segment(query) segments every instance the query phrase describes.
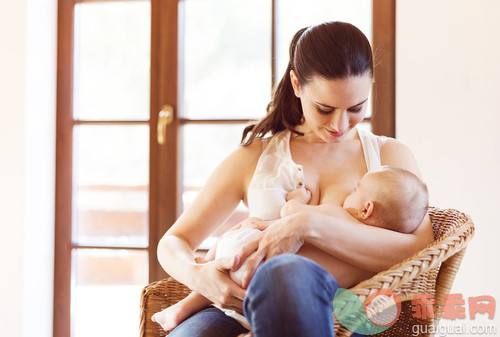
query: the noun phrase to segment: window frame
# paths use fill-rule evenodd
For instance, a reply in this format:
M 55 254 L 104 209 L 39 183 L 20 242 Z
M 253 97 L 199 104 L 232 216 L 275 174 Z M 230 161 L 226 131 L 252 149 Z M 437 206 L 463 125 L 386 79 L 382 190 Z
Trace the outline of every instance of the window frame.
M 157 113 L 166 102 L 171 102 L 176 111 L 178 104 L 178 53 L 171 50 L 178 51 L 178 4 L 180 0 L 151 0 L 152 13 L 151 18 L 151 84 L 150 121 L 142 123 L 150 123 L 150 175 L 158 178 L 158 183 L 150 184 L 149 237 L 148 251 L 149 255 L 149 281 L 159 280 L 166 275 L 156 259 L 156 249 L 158 242 L 170 225 L 174 223 L 181 211 L 181 191 L 180 180 L 172 177 L 178 177 L 181 171 L 179 131 L 184 124 L 212 124 L 245 123 L 247 119 L 224 119 L 210 120 L 181 118 L 176 114 L 173 123 L 168 126 L 165 145 L 159 145 L 156 140 Z M 74 6 L 80 2 L 123 1 L 128 0 L 58 0 L 57 107 L 56 138 L 55 255 L 54 288 L 54 337 L 70 337 L 71 325 L 70 309 L 71 302 L 72 200 L 72 152 L 73 128 L 75 124 L 72 113 L 73 97 L 73 44 Z M 395 137 L 395 27 L 396 4 L 395 0 L 373 0 L 373 47 L 376 56 L 375 79 L 373 90 L 373 117 L 365 119 L 372 124 L 373 133 Z M 273 88 L 277 80 L 276 43 L 277 22 L 276 17 L 277 0 L 272 0 L 271 75 Z M 169 61 L 158 56 L 169 52 Z

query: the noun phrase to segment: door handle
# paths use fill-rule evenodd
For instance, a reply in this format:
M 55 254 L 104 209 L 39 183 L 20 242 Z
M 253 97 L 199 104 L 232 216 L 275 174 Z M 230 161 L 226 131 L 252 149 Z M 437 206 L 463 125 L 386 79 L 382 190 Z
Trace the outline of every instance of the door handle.
M 157 138 L 158 144 L 162 145 L 163 144 L 165 143 L 166 133 L 166 127 L 172 123 L 174 118 L 174 110 L 172 106 L 170 105 L 163 105 L 162 110 L 158 113 L 157 132 Z

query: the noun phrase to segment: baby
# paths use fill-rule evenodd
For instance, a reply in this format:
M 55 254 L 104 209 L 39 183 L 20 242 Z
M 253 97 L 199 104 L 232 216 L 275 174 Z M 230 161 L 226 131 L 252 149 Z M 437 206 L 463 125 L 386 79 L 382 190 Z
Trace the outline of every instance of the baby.
M 307 205 L 310 199 L 310 192 L 303 188 L 294 190 L 287 195 L 287 202 L 281 209 L 281 217 L 300 211 L 315 211 L 334 216 L 340 211 L 346 212 L 364 224 L 388 229 L 403 233 L 412 233 L 422 221 L 428 209 L 428 194 L 426 185 L 414 174 L 406 170 L 388 166 L 384 166 L 378 170 L 366 173 L 359 182 L 355 190 L 347 196 L 342 207 L 330 204 L 314 205 Z
M 384 166 L 380 169 L 366 173 L 359 182 L 355 190 L 345 199 L 342 207 L 332 204 L 308 205 L 312 194 L 303 187 L 290 192 L 287 197 L 287 201 L 280 211 L 282 217 L 301 211 L 317 211 L 334 217 L 339 212 L 346 212 L 364 224 L 388 229 L 404 233 L 412 233 L 422 221 L 427 211 L 428 205 L 428 194 L 426 185 L 414 174 L 406 170 L 388 166 Z M 188 297 L 169 307 L 153 315 L 152 320 L 160 324 L 164 330 L 168 331 L 174 328 L 191 315 L 201 310 L 211 304 L 209 300 L 193 291 Z M 232 257 L 237 254 L 240 248 L 258 236 L 262 232 L 251 227 L 228 231 L 221 236 L 214 247 L 208 252 L 205 260 L 213 259 L 215 250 L 215 258 Z M 222 309 L 228 315 L 234 318 L 246 328 L 251 329 L 244 316 L 231 310 Z M 242 276 L 246 262 L 237 271 L 229 273 L 232 280 L 241 286 Z

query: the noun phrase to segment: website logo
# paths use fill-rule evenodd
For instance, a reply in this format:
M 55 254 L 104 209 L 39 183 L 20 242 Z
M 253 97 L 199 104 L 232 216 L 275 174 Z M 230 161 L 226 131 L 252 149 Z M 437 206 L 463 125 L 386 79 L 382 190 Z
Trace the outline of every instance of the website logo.
M 356 294 L 347 289 L 339 288 L 336 293 L 332 303 L 334 308 L 334 314 L 338 322 L 351 331 L 364 335 L 370 335 L 379 333 L 385 331 L 397 321 L 401 312 L 401 301 L 398 295 L 394 291 L 387 289 L 380 289 L 369 296 L 363 305 Z
M 333 301 L 333 312 L 338 322 L 351 331 L 363 335 L 371 335 L 383 332 L 395 324 L 401 313 L 401 299 L 394 291 L 387 289 L 381 289 L 376 291 L 367 298 L 364 305 L 360 301 L 359 297 L 350 290 L 339 288 L 336 292 Z M 465 319 L 467 311 L 466 302 L 461 293 L 455 294 L 445 294 L 438 304 L 433 294 L 415 294 L 411 302 L 412 317 L 422 319 L 437 318 L 438 313 L 442 319 Z M 495 314 L 496 302 L 493 296 L 483 295 L 468 298 L 468 310 L 470 319 L 476 319 L 476 315 L 481 314 L 492 320 Z M 415 336 L 415 330 L 425 333 L 432 330 L 434 335 L 436 326 L 414 325 L 412 331 Z M 469 331 L 481 332 L 496 331 L 496 326 L 472 326 Z M 457 331 L 452 333 L 467 331 L 468 327 L 464 325 Z

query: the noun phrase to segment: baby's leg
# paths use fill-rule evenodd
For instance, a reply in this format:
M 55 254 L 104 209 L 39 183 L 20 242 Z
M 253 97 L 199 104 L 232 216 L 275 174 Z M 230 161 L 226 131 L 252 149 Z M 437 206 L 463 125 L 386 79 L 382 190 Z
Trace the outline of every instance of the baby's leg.
M 211 302 L 199 293 L 191 292 L 188 296 L 175 304 L 153 315 L 151 319 L 162 326 L 165 331 L 169 331 L 173 329 L 187 318 L 196 313 L 209 306 Z M 197 263 L 202 263 L 214 260 L 217 243 L 213 245 L 203 258 L 197 256 L 195 259 Z
M 155 322 L 161 325 L 164 330 L 168 331 L 173 329 L 190 316 L 209 306 L 211 302 L 199 293 L 193 292 L 184 299 L 158 313 L 154 314 L 151 319 Z M 240 246 L 247 242 L 260 233 L 260 231 L 255 229 L 247 228 L 241 229 L 242 225 L 225 232 L 230 234 L 229 238 L 226 234 L 226 240 L 222 244 L 223 254 L 219 248 L 221 244 L 219 240 L 214 244 L 203 258 L 195 257 L 196 263 L 205 263 L 214 260 L 217 254 L 223 257 L 228 257 L 232 256 L 239 251 Z M 237 236 L 244 233 L 251 233 L 253 234 L 243 236 L 243 239 Z M 241 278 L 235 281 L 241 283 Z M 240 268 L 240 271 L 243 272 L 244 268 Z M 233 275 L 231 271 L 231 276 L 234 280 Z
M 211 302 L 199 293 L 191 292 L 187 297 L 173 305 L 155 314 L 151 318 L 153 322 L 160 324 L 165 331 L 169 331 L 173 329 L 182 322 L 189 317 L 194 314 L 209 306 Z

